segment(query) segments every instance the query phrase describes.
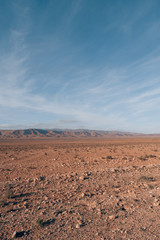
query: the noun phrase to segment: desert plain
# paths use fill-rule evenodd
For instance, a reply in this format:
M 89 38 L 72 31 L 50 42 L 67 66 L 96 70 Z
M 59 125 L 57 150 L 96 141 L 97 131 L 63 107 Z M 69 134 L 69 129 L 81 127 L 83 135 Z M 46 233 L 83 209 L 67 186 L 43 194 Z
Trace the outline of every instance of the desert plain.
M 112 239 L 119 240 L 123 239 L 130 240 L 149 240 L 160 239 L 160 138 L 152 138 L 142 137 L 140 138 L 130 137 L 124 138 L 114 138 L 108 139 L 94 138 L 74 139 L 70 138 L 66 139 L 22 139 L 0 140 L 0 239 L 6 240 L 16 238 L 20 239 L 69 240 L 75 239 L 90 240 L 94 239 L 99 240 L 108 240 Z

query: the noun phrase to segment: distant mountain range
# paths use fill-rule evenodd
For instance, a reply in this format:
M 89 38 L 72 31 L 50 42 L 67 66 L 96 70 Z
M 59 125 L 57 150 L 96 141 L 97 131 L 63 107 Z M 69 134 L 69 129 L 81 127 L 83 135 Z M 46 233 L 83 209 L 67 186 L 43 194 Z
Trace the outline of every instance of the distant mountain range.
M 52 129 L 54 130 L 48 129 L 24 129 L 22 130 L 0 130 L 0 139 L 19 139 L 17 138 L 24 139 L 43 138 L 84 138 L 88 137 L 95 138 L 100 138 L 119 137 L 131 137 L 146 136 L 143 134 L 134 133 L 115 131 L 110 131 L 92 130 L 88 130 L 82 129 L 72 130 Z

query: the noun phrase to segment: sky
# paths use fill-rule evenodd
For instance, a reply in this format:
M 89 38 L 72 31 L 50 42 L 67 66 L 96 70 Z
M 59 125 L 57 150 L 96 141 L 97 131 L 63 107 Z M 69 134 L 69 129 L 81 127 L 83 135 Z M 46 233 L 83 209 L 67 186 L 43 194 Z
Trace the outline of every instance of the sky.
M 160 133 L 160 16 L 159 12 L 160 6 L 160 0 L 51 0 L 0 0 L 0 129 L 47 128 L 113 130 L 146 133 Z

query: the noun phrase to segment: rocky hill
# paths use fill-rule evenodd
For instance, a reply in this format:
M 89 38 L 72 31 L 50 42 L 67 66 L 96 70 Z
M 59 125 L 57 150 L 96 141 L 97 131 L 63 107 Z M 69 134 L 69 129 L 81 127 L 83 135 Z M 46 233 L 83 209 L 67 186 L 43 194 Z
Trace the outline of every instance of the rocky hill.
M 106 138 L 107 137 L 127 137 L 131 136 L 132 137 L 136 136 L 140 136 L 143 134 L 130 133 L 126 132 L 110 131 L 91 130 L 77 129 L 79 130 L 69 130 L 55 129 L 51 130 L 41 129 L 25 129 L 23 130 L 0 130 L 0 139 L 14 139 L 20 138 L 24 139 L 41 138 L 65 138 L 69 137 L 74 138 L 80 137 L 79 138 L 91 137 L 95 138 L 102 137 Z

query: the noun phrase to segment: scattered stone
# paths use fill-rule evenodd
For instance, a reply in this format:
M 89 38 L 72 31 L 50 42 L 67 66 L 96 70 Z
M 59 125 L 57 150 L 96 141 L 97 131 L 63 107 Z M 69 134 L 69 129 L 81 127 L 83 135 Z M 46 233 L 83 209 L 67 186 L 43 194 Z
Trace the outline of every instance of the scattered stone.
M 27 183 L 31 183 L 33 181 L 30 179 L 31 178 L 27 179 Z
M 24 236 L 25 231 L 21 231 L 21 232 L 14 231 L 13 236 L 12 234 L 12 238 L 19 238 L 23 236 Z
M 84 176 L 80 176 L 79 179 L 80 180 L 84 180 Z
M 80 228 L 80 224 L 77 223 L 76 226 L 77 230 L 78 229 Z
M 114 220 L 115 219 L 115 215 L 111 215 L 109 216 L 108 217 L 109 220 Z
M 28 208 L 28 204 L 25 200 L 24 204 L 25 208 Z
M 47 196 L 46 196 L 44 196 L 44 200 L 46 200 L 47 202 L 48 198 Z
M 160 202 L 156 202 L 152 205 L 157 206 L 159 206 L 160 204 Z
M 85 193 L 82 193 L 81 195 L 82 199 L 85 195 Z
M 16 238 L 17 236 L 17 231 L 14 231 L 13 236 L 12 234 L 12 238 Z
M 40 181 L 44 181 L 45 180 L 45 176 L 41 176 L 39 177 Z

